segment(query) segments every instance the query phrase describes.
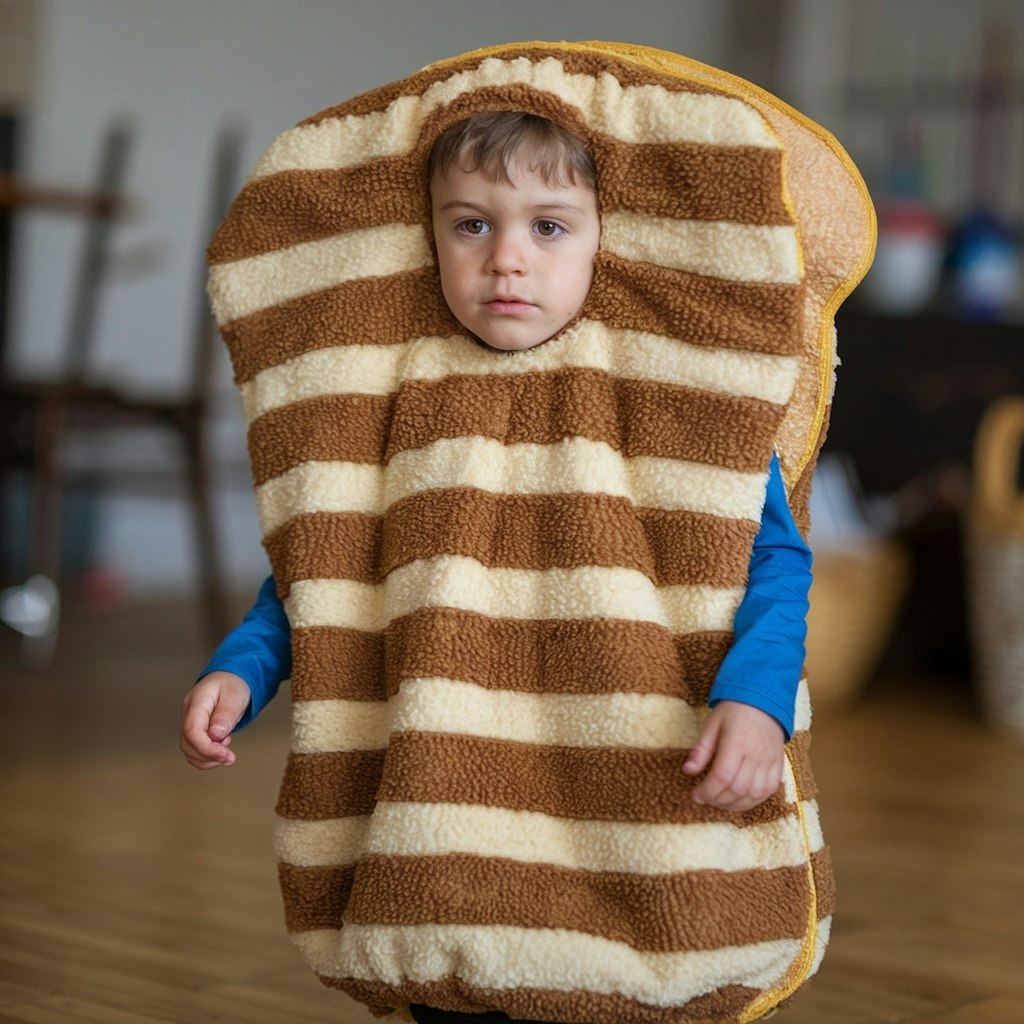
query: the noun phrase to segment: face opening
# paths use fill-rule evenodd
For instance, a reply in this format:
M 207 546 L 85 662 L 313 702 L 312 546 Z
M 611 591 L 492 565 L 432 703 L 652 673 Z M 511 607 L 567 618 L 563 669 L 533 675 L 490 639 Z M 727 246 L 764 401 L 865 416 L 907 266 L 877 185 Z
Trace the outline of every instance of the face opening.
M 601 233 L 593 161 L 583 142 L 553 121 L 516 112 L 479 115 L 451 128 L 436 142 L 429 159 L 432 224 L 443 294 L 452 313 L 466 329 L 490 347 L 503 351 L 526 351 L 552 338 L 578 314 L 589 293 Z

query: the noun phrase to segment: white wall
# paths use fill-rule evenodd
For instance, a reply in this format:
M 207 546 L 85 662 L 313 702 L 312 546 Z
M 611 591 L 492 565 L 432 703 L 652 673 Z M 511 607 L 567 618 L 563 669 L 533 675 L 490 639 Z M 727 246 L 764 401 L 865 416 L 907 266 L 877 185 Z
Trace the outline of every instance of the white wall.
M 95 369 L 107 375 L 145 387 L 173 388 L 186 372 L 191 317 L 198 286 L 198 259 L 206 240 L 202 222 L 211 145 L 217 127 L 227 114 L 243 114 L 249 130 L 246 168 L 276 136 L 297 121 L 367 89 L 404 76 L 433 61 L 490 44 L 531 39 L 611 39 L 653 45 L 721 65 L 726 51 L 724 4 L 711 0 L 644 0 L 517 0 L 371 0 L 42 0 L 39 30 L 39 56 L 35 100 L 22 164 L 35 181 L 84 186 L 93 178 L 98 138 L 112 116 L 127 115 L 138 128 L 137 148 L 130 167 L 130 193 L 139 205 L 136 218 L 117 233 L 125 271 L 104 292 Z M 61 351 L 80 226 L 69 217 L 35 214 L 19 221 L 11 345 L 13 365 L 29 373 L 53 369 Z M 101 549 L 103 561 L 123 571 L 136 590 L 168 589 L 191 584 L 191 551 L 183 503 L 119 498 L 105 503 Z M 224 487 L 220 502 L 230 575 L 236 580 L 258 579 L 266 569 L 249 491 L 237 484 Z M 225 411 L 218 421 L 218 448 L 225 461 L 244 459 L 243 430 L 224 358 L 219 368 Z M 159 268 L 146 274 L 130 272 L 140 248 L 159 258 Z

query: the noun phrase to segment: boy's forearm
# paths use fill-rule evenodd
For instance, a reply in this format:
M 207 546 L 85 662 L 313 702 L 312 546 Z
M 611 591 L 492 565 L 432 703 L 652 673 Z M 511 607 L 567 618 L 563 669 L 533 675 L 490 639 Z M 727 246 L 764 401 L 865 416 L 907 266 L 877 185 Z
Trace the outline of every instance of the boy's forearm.
M 246 683 L 250 696 L 249 705 L 236 728 L 242 728 L 255 718 L 274 697 L 281 683 L 290 676 L 291 668 L 290 628 L 282 605 L 277 596 L 273 576 L 264 581 L 254 604 L 238 626 L 224 639 L 200 673 L 201 678 L 218 671 L 232 673 Z
M 748 584 L 734 621 L 734 641 L 720 667 L 709 696 L 712 708 L 725 699 L 746 703 L 775 718 L 789 740 L 795 728 L 795 706 L 805 658 L 806 619 L 811 578 L 812 554 L 797 530 L 787 500 L 777 458 L 772 457 L 762 521 L 751 552 Z

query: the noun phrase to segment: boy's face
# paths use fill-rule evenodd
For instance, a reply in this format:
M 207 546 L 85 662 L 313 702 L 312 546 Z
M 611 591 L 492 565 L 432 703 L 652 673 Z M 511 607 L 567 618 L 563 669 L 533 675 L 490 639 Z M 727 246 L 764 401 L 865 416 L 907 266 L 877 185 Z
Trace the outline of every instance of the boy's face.
M 541 176 L 528 170 L 509 168 L 513 185 L 491 181 L 478 171 L 468 172 L 454 164 L 445 175 L 436 172 L 431 182 L 432 218 L 443 294 L 450 309 L 463 326 L 493 348 L 505 351 L 525 351 L 549 339 L 576 315 L 586 299 L 593 277 L 593 260 L 599 244 L 600 224 L 595 193 L 583 185 L 547 185 Z

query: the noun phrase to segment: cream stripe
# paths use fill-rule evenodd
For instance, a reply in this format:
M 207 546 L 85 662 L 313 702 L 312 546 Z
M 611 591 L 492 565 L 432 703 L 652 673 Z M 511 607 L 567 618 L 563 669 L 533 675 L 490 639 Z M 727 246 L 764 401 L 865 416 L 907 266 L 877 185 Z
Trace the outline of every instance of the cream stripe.
M 294 517 L 306 514 L 340 512 L 378 514 L 382 511 L 384 471 L 381 466 L 346 462 L 306 462 L 255 488 L 257 507 L 264 537 L 268 535 Z
M 460 72 L 430 86 L 421 96 L 402 96 L 393 101 L 386 110 L 299 126 L 283 134 L 265 152 L 250 175 L 250 181 L 286 170 L 343 168 L 413 150 L 422 121 L 437 107 L 447 105 L 468 92 L 488 87 L 522 83 L 553 94 L 578 110 L 592 129 L 628 143 L 644 143 L 684 141 L 726 146 L 754 146 L 776 150 L 780 144 L 759 113 L 741 101 L 727 96 L 704 93 L 671 92 L 657 85 L 623 86 L 610 74 L 591 75 L 565 72 L 558 58 L 550 57 L 535 63 L 521 57 L 513 60 L 485 59 L 478 68 Z
M 574 437 L 552 445 L 526 444 L 503 445 L 500 441 L 476 436 L 439 440 L 423 448 L 398 452 L 385 469 L 373 465 L 339 462 L 306 462 L 257 487 L 257 504 L 265 533 L 269 533 L 295 516 L 315 512 L 352 512 L 379 513 L 401 498 L 428 490 L 471 487 L 497 494 L 599 493 L 630 498 L 638 507 L 688 511 L 759 522 L 765 498 L 767 473 L 747 473 L 680 460 L 650 457 L 625 458 L 606 443 Z
M 645 574 L 632 569 L 586 566 L 570 569 L 525 570 L 487 568 L 471 557 L 443 555 L 410 563 L 391 572 L 384 584 L 376 585 L 336 579 L 300 580 L 293 583 L 285 606 L 292 627 L 335 626 L 371 631 L 384 630 L 390 621 L 425 607 L 453 608 L 498 618 L 555 620 L 601 618 L 657 623 L 675 634 L 729 630 L 743 594 L 743 587 L 722 588 L 680 585 L 657 588 Z
M 462 982 L 490 990 L 533 988 L 620 995 L 657 1006 L 679 1005 L 724 985 L 739 983 L 761 989 L 775 985 L 801 950 L 802 941 L 789 939 L 707 950 L 666 953 L 639 951 L 627 943 L 563 929 L 428 924 L 401 926 L 346 924 L 342 930 L 318 930 L 291 936 L 311 966 L 320 976 L 367 979 L 397 986 L 407 981 L 431 982 L 457 975 Z
M 231 321 L 292 299 L 355 279 L 398 274 L 430 265 L 434 260 L 422 225 L 388 224 L 354 231 L 211 267 L 209 281 L 210 298 L 216 319 L 221 327 Z
M 783 763 L 782 783 L 783 795 L 785 802 L 795 806 L 798 802 L 798 796 L 794 773 L 790 762 L 787 757 Z
M 819 816 L 818 805 L 816 800 L 802 801 L 807 829 L 808 840 L 811 846 L 812 852 L 824 848 L 824 839 Z
M 811 726 L 812 712 L 807 678 L 802 678 L 798 685 L 796 696 L 794 723 L 794 733 L 809 730 Z
M 365 855 L 371 820 L 370 814 L 336 819 L 303 821 L 279 818 L 275 833 L 275 847 L 279 861 L 301 867 L 331 866 L 338 867 L 351 866 Z M 373 814 L 374 822 L 387 805 L 378 803 Z
M 669 383 L 781 404 L 789 401 L 800 365 L 799 357 L 758 354 L 708 347 L 650 333 L 610 328 L 597 321 L 583 321 L 556 342 L 508 357 L 485 350 L 461 336 L 425 337 L 397 346 L 340 346 L 310 352 L 264 371 L 242 386 L 243 403 L 249 420 L 293 402 L 335 393 L 386 395 L 396 392 L 399 380 L 438 380 L 452 375 L 509 376 L 571 368 L 599 369 L 615 377 Z
M 416 96 L 400 96 L 384 110 L 361 115 L 351 115 L 310 125 L 300 125 L 280 135 L 261 156 L 247 179 L 251 182 L 283 171 L 334 169 L 356 166 L 368 161 L 402 154 L 411 150 L 424 115 L 423 98 Z
M 631 498 L 638 507 L 693 511 L 760 522 L 764 502 L 767 473 L 748 473 L 681 460 L 643 456 L 627 459 L 605 442 L 572 437 L 555 444 L 504 444 L 491 438 L 469 437 L 440 440 L 421 449 L 400 452 L 389 462 L 384 498 L 387 505 L 411 494 L 434 488 L 476 487 L 492 493 L 527 494 L 598 493 Z
M 817 924 L 816 946 L 814 956 L 806 977 L 808 978 L 814 975 L 819 968 L 827 948 L 829 940 L 832 921 L 832 916 L 830 915 L 821 919 Z
M 424 337 L 406 343 L 388 346 L 370 345 L 345 345 L 312 351 L 261 372 L 240 387 L 246 416 L 251 421 L 268 412 L 295 402 L 326 395 L 349 394 L 385 396 L 396 392 L 400 380 L 424 379 L 414 371 L 422 352 L 435 353 L 435 359 L 445 352 L 452 353 L 457 346 L 478 348 L 462 335 L 449 337 Z M 452 372 L 468 372 L 459 367 L 457 371 L 450 368 L 433 376 L 440 377 Z
M 796 229 L 792 226 L 755 226 L 724 222 L 705 222 L 670 219 L 620 211 L 602 214 L 601 246 L 605 250 L 627 259 L 650 263 L 722 279 L 754 282 L 796 284 L 801 280 L 802 272 Z
M 387 701 L 326 700 L 298 702 L 293 705 L 293 750 L 298 753 L 383 749 L 392 733 L 405 730 L 426 731 L 513 740 L 527 743 L 581 747 L 625 746 L 638 749 L 689 748 L 695 743 L 707 711 L 690 707 L 683 699 L 659 694 L 618 693 L 612 694 L 531 693 L 488 689 L 472 683 L 442 678 L 404 679 L 396 696 Z
M 392 724 L 395 703 L 401 696 L 386 701 L 322 700 L 295 702 L 292 706 L 292 751 L 301 754 L 354 751 L 383 750 L 395 728 Z
M 802 864 L 821 846 L 806 849 L 799 817 L 794 813 L 770 822 L 742 828 L 726 822 L 662 824 L 571 819 L 541 813 L 471 804 L 425 803 L 379 801 L 371 817 L 365 815 L 322 821 L 279 820 L 276 833 L 277 854 L 282 861 L 302 867 L 351 865 L 370 852 L 394 856 L 424 856 L 464 853 L 590 871 L 624 872 L 647 875 L 706 870 L 737 871 L 790 867 Z
M 624 746 L 640 749 L 690 748 L 696 741 L 709 709 L 692 707 L 679 698 L 656 694 L 569 694 L 490 690 L 472 683 L 444 678 L 404 679 L 396 696 L 388 701 L 328 700 L 295 702 L 292 711 L 294 752 L 301 753 L 384 749 L 394 731 L 413 730 L 498 738 L 530 743 L 585 747 Z M 795 730 L 808 729 L 806 681 L 798 688 Z M 809 827 L 820 831 L 815 804 Z

